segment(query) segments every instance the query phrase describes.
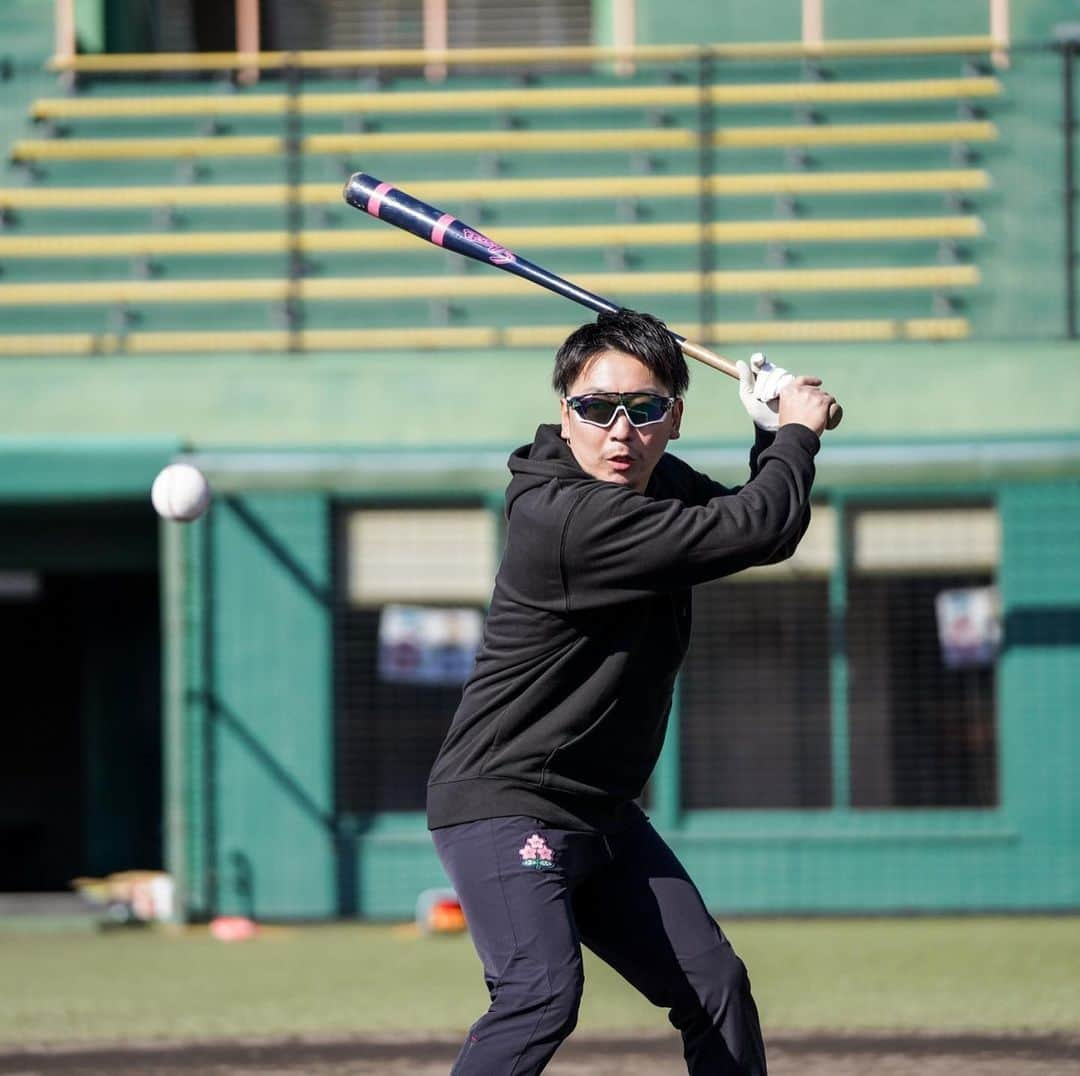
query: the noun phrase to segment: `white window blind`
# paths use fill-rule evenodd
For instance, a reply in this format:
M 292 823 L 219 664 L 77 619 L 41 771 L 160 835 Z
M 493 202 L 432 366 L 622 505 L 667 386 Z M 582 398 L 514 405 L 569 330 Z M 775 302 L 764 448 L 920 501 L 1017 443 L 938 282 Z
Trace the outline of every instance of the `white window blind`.
M 448 509 L 367 509 L 354 511 L 347 521 L 347 592 L 350 603 L 360 606 L 375 606 L 396 602 L 485 604 L 490 596 L 496 567 L 496 524 L 492 512 L 477 508 L 452 508 Z

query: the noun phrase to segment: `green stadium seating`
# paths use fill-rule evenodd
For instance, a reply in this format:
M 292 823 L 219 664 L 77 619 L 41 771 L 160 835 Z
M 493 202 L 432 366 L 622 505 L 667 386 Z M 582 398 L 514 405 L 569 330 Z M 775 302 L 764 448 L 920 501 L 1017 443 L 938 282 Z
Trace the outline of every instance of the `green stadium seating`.
M 470 50 L 441 57 L 419 52 L 78 56 L 50 66 L 79 76 L 72 94 L 38 98 L 30 112 L 47 137 L 14 138 L 7 150 L 24 183 L 0 190 L 0 304 L 7 328 L 0 354 L 139 354 L 162 350 L 317 350 L 333 348 L 548 347 L 564 330 L 565 308 L 532 285 L 440 253 L 343 206 L 342 180 L 362 167 L 455 212 L 529 258 L 552 254 L 552 268 L 590 290 L 658 311 L 678 326 L 701 324 L 709 341 L 953 339 L 970 331 L 963 307 L 979 288 L 978 252 L 985 229 L 976 199 L 993 186 L 984 158 L 999 136 L 991 110 L 1005 86 L 970 63 L 995 47 L 989 38 L 827 43 L 821 50 L 789 43 L 609 50 Z M 220 84 L 190 74 L 259 69 L 267 77 L 222 93 Z M 445 59 L 450 78 L 436 86 L 418 79 L 422 65 Z M 296 96 L 283 92 L 281 71 L 292 66 L 307 72 Z M 507 72 L 515 62 L 529 65 L 525 83 Z M 358 88 L 354 75 L 366 70 L 377 79 Z M 94 213 L 73 226 L 71 211 Z

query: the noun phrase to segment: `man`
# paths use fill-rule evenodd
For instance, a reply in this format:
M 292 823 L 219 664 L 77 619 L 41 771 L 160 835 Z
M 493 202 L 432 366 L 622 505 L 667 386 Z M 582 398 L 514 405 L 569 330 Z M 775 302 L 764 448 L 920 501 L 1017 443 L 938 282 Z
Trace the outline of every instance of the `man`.
M 763 1042 L 746 971 L 681 865 L 635 803 L 656 761 L 664 738 L 675 677 L 689 644 L 692 585 L 790 556 L 808 525 L 813 461 L 832 401 L 814 377 L 793 378 L 760 357 L 740 365 L 741 395 L 757 426 L 749 483 L 728 490 L 664 452 L 678 435 L 689 374 L 679 348 L 660 321 L 622 310 L 576 330 L 558 351 L 553 381 L 561 397 L 561 425 L 540 427 L 534 442 L 511 455 L 507 538 L 478 659 L 428 782 L 428 818 L 436 848 L 461 901 L 486 978 L 492 1005 L 471 1029 L 452 1071 L 457 1076 L 523 1076 L 539 1073 L 574 1026 L 583 985 L 582 942 L 668 1014 L 682 1035 L 688 1072 L 694 1076 L 766 1073 Z

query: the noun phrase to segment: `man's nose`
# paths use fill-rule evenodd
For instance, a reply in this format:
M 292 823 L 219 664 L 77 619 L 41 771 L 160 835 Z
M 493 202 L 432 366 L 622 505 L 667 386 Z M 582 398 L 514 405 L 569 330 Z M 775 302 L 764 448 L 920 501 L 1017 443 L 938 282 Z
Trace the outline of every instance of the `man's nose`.
M 616 412 L 609 430 L 610 435 L 620 440 L 624 440 L 630 437 L 634 428 L 630 420 L 625 407 L 620 407 Z

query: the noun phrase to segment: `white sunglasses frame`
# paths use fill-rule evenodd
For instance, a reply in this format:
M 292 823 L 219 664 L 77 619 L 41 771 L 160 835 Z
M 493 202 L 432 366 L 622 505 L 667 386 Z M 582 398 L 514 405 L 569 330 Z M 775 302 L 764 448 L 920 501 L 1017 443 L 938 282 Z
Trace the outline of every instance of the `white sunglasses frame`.
M 595 392 L 572 396 L 566 396 L 562 398 L 568 409 L 574 413 L 581 422 L 600 428 L 608 428 L 616 421 L 619 411 L 623 412 L 631 426 L 636 429 L 642 428 L 662 422 L 671 414 L 678 397 L 646 392 L 636 393 L 609 393 Z M 649 396 L 665 402 L 667 406 L 662 416 L 658 419 L 638 424 L 633 421 L 623 400 L 626 396 Z M 574 406 L 574 401 L 607 396 L 618 396 L 620 400 L 607 423 L 602 423 L 587 419 L 578 412 Z

